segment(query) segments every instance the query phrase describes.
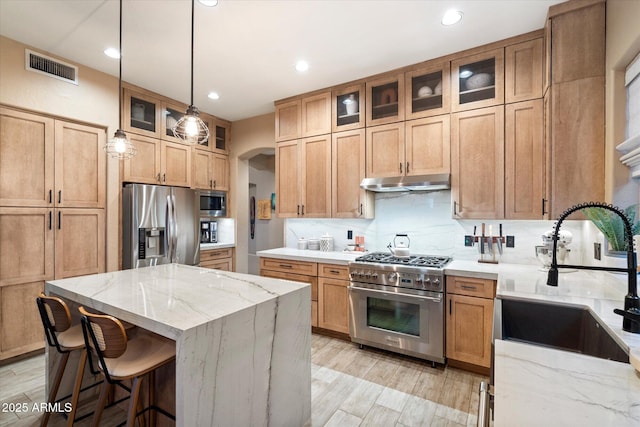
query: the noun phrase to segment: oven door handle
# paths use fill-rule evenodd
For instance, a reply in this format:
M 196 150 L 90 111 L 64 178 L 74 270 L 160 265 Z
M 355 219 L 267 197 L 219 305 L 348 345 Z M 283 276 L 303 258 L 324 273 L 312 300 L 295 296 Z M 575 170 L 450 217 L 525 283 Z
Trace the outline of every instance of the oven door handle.
M 439 297 L 434 297 L 422 296 L 410 294 L 404 294 L 384 291 L 375 289 L 358 287 L 356 286 L 350 285 L 349 288 L 350 291 L 363 291 L 376 293 L 383 294 L 389 296 L 398 296 L 415 298 L 421 300 L 428 301 L 432 301 L 438 303 L 442 303 L 442 293 Z

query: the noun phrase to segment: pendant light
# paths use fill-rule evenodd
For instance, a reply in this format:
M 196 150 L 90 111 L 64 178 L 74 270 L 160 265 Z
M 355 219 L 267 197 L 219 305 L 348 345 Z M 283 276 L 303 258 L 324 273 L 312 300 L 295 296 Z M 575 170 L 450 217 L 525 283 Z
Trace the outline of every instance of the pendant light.
M 120 0 L 119 23 L 119 89 L 118 93 L 119 105 L 119 128 L 116 130 L 113 138 L 105 144 L 104 149 L 109 156 L 120 160 L 129 159 L 135 155 L 137 150 L 130 141 L 125 133 L 122 129 L 122 0 Z
M 202 144 L 209 140 L 209 130 L 205 122 L 199 118 L 199 109 L 193 105 L 194 65 L 194 6 L 195 0 L 192 0 L 191 11 L 191 101 L 189 106 L 186 111 L 185 116 L 176 122 L 172 128 L 174 135 L 185 142 L 192 143 Z

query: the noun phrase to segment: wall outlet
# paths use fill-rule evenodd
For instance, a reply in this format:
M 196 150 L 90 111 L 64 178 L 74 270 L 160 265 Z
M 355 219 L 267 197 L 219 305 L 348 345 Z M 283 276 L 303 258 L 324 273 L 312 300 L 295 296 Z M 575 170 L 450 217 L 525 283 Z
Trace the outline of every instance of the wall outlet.
M 352 240 L 353 238 L 353 232 L 352 230 L 348 230 L 347 233 L 347 238 L 348 240 Z
M 464 238 L 464 245 L 468 247 L 473 246 L 473 236 L 469 235 L 465 235 Z
M 601 243 L 594 242 L 594 259 L 599 260 L 601 260 Z
M 506 236 L 506 247 L 510 248 L 514 248 L 515 246 L 515 236 Z

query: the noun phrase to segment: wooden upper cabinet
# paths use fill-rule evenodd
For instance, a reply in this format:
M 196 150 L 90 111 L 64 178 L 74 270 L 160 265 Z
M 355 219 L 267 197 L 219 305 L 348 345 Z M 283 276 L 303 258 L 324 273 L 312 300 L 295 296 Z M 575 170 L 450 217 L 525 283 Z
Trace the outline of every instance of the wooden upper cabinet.
M 331 133 L 331 92 L 325 92 L 315 95 L 302 98 L 301 103 L 301 137 L 309 137 Z
M 231 138 L 231 123 L 225 120 L 214 118 L 212 126 L 210 129 L 211 134 L 210 138 L 211 144 L 211 150 L 221 153 L 228 154 L 229 152 L 229 146 Z
M 504 104 L 504 49 L 500 48 L 451 61 L 452 111 L 460 111 Z
M 0 207 L 0 286 L 37 281 L 50 280 L 54 278 L 54 233 L 55 221 L 53 208 L 20 208 L 12 207 L 6 208 Z
M 162 138 L 163 126 L 163 115 L 162 100 L 144 92 L 128 88 L 123 88 L 123 103 L 122 110 L 124 123 L 123 126 L 125 132 L 130 133 L 158 138 Z
M 424 118 L 405 122 L 405 174 L 409 176 L 416 175 L 450 173 L 450 115 L 444 115 Z
M 365 84 L 356 84 L 337 88 L 332 91 L 332 132 L 338 132 L 362 128 L 365 127 Z
M 54 181 L 54 119 L 8 108 L 0 107 L 0 206 L 17 206 L 46 207 L 52 205 Z
M 275 110 L 275 131 L 276 133 L 275 138 L 276 142 L 293 140 L 299 138 L 301 134 L 301 102 L 300 98 L 295 100 L 282 103 L 276 103 Z
M 357 129 L 350 131 L 336 133 L 332 134 L 332 159 L 331 163 L 332 173 L 332 218 L 374 218 L 374 194 L 366 191 L 360 187 L 360 183 L 365 177 L 365 129 Z
M 372 126 L 403 121 L 405 117 L 404 88 L 404 73 L 390 75 L 366 82 L 366 126 Z
M 405 170 L 404 142 L 405 134 L 405 123 L 393 123 L 385 125 L 371 127 L 367 127 L 366 148 L 366 177 L 391 177 L 403 175 Z
M 123 181 L 148 184 L 159 184 L 161 181 L 161 145 L 160 140 L 148 137 L 135 135 L 128 135 L 132 144 L 134 145 L 137 151 L 135 156 L 124 161 Z
M 213 153 L 213 190 L 220 190 L 229 191 L 229 159 L 227 155 L 217 154 L 219 153 Z
M 461 219 L 499 219 L 504 218 L 504 106 L 498 106 L 456 113 L 451 116 L 451 184 L 453 217 Z
M 192 158 L 191 162 L 192 168 L 192 183 L 191 187 L 197 189 L 213 189 L 213 184 L 212 180 L 213 172 L 213 166 L 212 153 L 205 149 L 193 147 L 192 152 Z
M 301 175 L 301 166 L 298 153 L 298 140 L 276 143 L 276 208 L 278 216 L 282 218 L 297 217 L 300 213 L 300 191 L 299 182 Z
M 544 171 L 543 105 L 542 99 L 505 105 L 505 219 L 543 219 Z
M 105 221 L 103 209 L 56 209 L 55 244 L 56 251 L 55 262 L 55 278 L 60 279 L 83 275 L 100 273 L 105 271 Z
M 161 101 L 161 103 L 161 112 L 160 116 L 161 120 L 160 138 L 167 141 L 184 144 L 186 143 L 174 135 L 172 128 L 185 115 L 188 105 L 176 102 Z M 210 131 L 210 125 L 207 121 L 207 117 L 201 115 L 200 118 L 204 120 L 207 124 Z
M 505 47 L 505 103 L 510 103 L 540 98 L 542 97 L 543 83 L 543 39 L 541 38 Z
M 605 1 L 600 2 L 572 2 L 577 9 L 555 15 L 551 7 L 549 14 L 551 21 L 551 69 L 552 84 L 572 81 L 585 78 L 600 77 L 605 75 Z
M 191 185 L 191 150 L 190 146 L 166 141 L 162 141 L 161 148 L 161 156 L 162 184 L 165 185 L 188 187 Z
M 405 116 L 407 120 L 439 115 L 449 113 L 450 109 L 450 62 L 435 64 L 405 73 Z
M 93 127 L 56 120 L 55 133 L 55 178 L 54 203 L 58 207 L 105 208 L 106 177 L 106 154 L 103 148 L 106 141 L 106 130 Z

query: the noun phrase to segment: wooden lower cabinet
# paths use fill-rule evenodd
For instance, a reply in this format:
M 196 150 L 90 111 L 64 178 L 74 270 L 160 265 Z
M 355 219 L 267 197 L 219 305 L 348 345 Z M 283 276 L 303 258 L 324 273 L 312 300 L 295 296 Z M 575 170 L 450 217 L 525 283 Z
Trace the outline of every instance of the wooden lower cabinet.
M 90 274 L 97 274 L 105 271 L 105 217 L 103 209 L 78 209 L 67 208 L 55 210 L 55 278 L 60 279 Z
M 38 311 L 35 299 L 44 288 L 44 280 L 34 282 L 0 286 L 0 360 L 6 359 L 43 348 L 45 343 L 42 323 Z
M 446 335 L 446 355 L 447 359 L 487 369 L 491 366 L 491 343 L 493 316 L 493 299 L 495 295 L 495 280 L 447 276 L 446 281 L 447 294 Z
M 202 250 L 200 254 L 200 266 L 204 268 L 208 268 L 226 271 L 234 271 L 233 264 L 233 248 L 225 248 L 221 249 Z
M 319 264 L 318 271 L 318 326 L 324 329 L 347 334 L 349 333 L 349 313 L 348 290 L 349 282 L 348 277 L 348 267 L 344 265 L 324 264 Z
M 295 261 L 283 259 L 269 258 L 260 258 L 260 276 L 296 281 L 311 284 L 311 325 L 318 328 L 318 279 L 317 275 L 318 269 L 318 264 L 313 262 Z

